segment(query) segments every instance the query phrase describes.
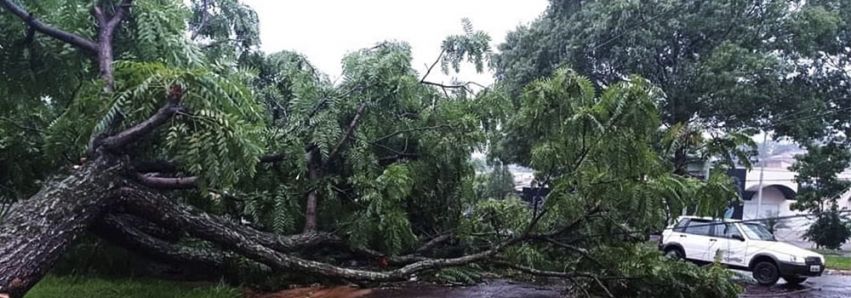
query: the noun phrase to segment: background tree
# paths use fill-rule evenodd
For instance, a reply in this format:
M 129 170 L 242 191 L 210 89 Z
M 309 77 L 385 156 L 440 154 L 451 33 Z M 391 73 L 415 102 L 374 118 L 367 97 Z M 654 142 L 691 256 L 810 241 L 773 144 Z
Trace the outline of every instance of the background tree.
M 485 198 L 504 199 L 515 192 L 514 177 L 507 165 L 499 163 L 488 168 L 489 172 L 478 174 L 476 177 L 475 185 L 476 197 L 481 198 Z
M 851 89 L 847 88 L 851 82 L 851 72 L 849 68 L 851 49 L 851 15 L 848 9 L 851 5 L 849 1 L 810 1 L 792 21 L 790 27 L 796 33 L 811 33 L 791 35 L 788 43 L 797 49 L 797 55 L 791 57 L 797 71 L 806 71 L 807 75 L 795 76 L 792 86 L 797 95 L 784 102 L 800 111 L 775 126 L 779 134 L 790 136 L 804 147 L 808 153 L 797 157 L 796 164 L 791 168 L 799 173 L 795 180 L 799 183 L 799 197 L 796 208 L 814 213 L 817 219 L 806 233 L 807 238 L 822 246 L 835 248 L 846 242 L 850 235 L 847 218 L 837 207 L 838 198 L 848 190 L 848 182 L 839 180 L 838 174 L 844 171 L 849 165 L 848 125 L 851 120 L 846 112 L 851 108 Z
M 509 34 L 494 61 L 497 78 L 517 101 L 524 85 L 551 72 L 561 66 L 567 65 L 588 76 L 598 90 L 631 74 L 641 75 L 659 87 L 665 95 L 660 107 L 663 125 L 677 131 L 678 140 L 669 157 L 678 173 L 684 174 L 691 157 L 701 157 L 695 148 L 704 144 L 692 140 L 709 133 L 715 137 L 724 137 L 738 132 L 748 136 L 760 127 L 767 130 L 788 126 L 791 118 L 813 117 L 824 111 L 844 106 L 824 105 L 824 97 L 847 92 L 838 76 L 848 63 L 848 1 L 758 1 L 740 0 L 718 1 L 602 1 L 554 0 L 538 20 Z M 741 142 L 723 147 L 723 156 L 747 155 L 750 150 L 736 152 Z M 816 72 L 815 78 L 802 74 Z
M 793 208 L 813 213 L 816 219 L 804 235 L 804 237 L 820 246 L 832 249 L 837 249 L 851 237 L 851 228 L 848 223 L 848 218 L 838 210 L 838 202 L 843 194 L 847 192 L 851 183 L 838 179 L 837 175 L 847 169 L 851 160 L 851 153 L 845 143 L 830 142 L 826 144 L 811 144 L 807 147 L 807 154 L 797 157 L 796 163 L 790 168 L 797 173 L 795 179 L 799 186 L 799 190 Z

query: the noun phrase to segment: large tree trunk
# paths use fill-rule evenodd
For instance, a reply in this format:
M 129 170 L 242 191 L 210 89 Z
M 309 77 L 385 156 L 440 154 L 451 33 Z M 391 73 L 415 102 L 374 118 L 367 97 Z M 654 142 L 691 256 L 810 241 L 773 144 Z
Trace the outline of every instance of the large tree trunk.
M 102 156 L 78 168 L 68 177 L 60 181 L 47 183 L 35 196 L 14 205 L 0 227 L 0 293 L 8 294 L 12 297 L 20 297 L 41 279 L 54 264 L 62 254 L 89 226 L 116 197 L 115 191 L 119 186 L 120 180 L 115 178 L 121 171 L 121 163 Z

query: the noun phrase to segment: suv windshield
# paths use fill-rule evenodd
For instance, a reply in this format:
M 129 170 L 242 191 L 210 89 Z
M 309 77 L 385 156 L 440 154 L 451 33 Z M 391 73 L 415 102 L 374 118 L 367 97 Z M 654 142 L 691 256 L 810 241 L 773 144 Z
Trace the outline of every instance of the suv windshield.
M 749 239 L 757 240 L 770 241 L 775 241 L 774 235 L 769 232 L 762 224 L 756 223 L 742 223 L 741 226 L 744 232 Z

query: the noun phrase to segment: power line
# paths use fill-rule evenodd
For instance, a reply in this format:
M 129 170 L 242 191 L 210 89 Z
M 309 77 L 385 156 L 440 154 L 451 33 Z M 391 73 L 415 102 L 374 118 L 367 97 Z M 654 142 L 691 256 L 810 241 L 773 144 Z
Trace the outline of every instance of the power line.
M 693 225 L 690 223 L 686 226 L 689 227 L 712 226 L 719 225 L 727 223 L 759 223 L 770 220 L 779 220 L 815 216 L 819 215 L 816 213 L 804 213 L 800 214 L 783 216 L 768 217 L 753 219 L 747 219 L 747 220 L 716 218 L 710 217 L 687 216 L 685 217 L 690 218 L 708 220 L 720 220 L 719 222 L 715 222 L 703 224 L 699 224 Z M 835 213 L 843 214 L 847 213 L 851 213 L 851 210 L 839 210 Z
M 816 114 L 810 115 L 804 116 L 806 117 L 790 118 L 790 119 L 773 122 L 773 126 L 777 126 L 779 124 L 785 124 L 793 122 L 808 120 L 814 120 L 822 116 L 825 116 L 845 111 L 851 110 L 851 107 L 847 107 L 843 108 L 830 110 L 820 113 L 816 112 Z

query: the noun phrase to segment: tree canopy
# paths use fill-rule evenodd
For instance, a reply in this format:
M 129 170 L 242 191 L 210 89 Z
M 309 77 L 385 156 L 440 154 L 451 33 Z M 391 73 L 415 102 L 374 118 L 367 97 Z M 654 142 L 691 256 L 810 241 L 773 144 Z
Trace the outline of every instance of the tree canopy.
M 729 180 L 718 174 L 703 182 L 686 176 L 669 159 L 683 148 L 681 135 L 699 139 L 684 123 L 693 119 L 707 129 L 723 124 L 735 129 L 752 127 L 772 113 L 760 100 L 776 100 L 760 91 L 785 86 L 788 63 L 773 45 L 744 36 L 780 26 L 771 15 L 795 16 L 775 3 L 765 6 L 687 2 L 681 10 L 674 2 L 554 2 L 540 21 L 511 35 L 495 61 L 499 85 L 476 92 L 467 84 L 445 85 L 427 80 L 436 64 L 447 73 L 466 61 L 482 70 L 492 56 L 488 36 L 464 20 L 461 33 L 447 37 L 433 66 L 422 75 L 411 66 L 411 48 L 406 42 L 384 41 L 344 57 L 342 78 L 334 83 L 296 52 L 259 52 L 258 17 L 248 6 L 233 0 L 44 1 L 23 4 L 10 0 L 0 0 L 0 97 L 0 158 L 1 196 L 17 201 L 0 224 L 0 268 L 0 292 L 23 295 L 77 239 L 89 232 L 146 257 L 226 272 L 260 271 L 268 278 L 292 273 L 321 278 L 367 282 L 403 281 L 415 274 L 466 280 L 481 271 L 563 278 L 577 285 L 576 290 L 609 296 L 665 294 L 733 297 L 738 290 L 721 268 L 701 269 L 665 258 L 645 244 L 644 234 L 661 229 L 687 206 L 697 206 L 697 213 L 716 216 L 734 195 Z M 504 167 L 492 178 L 494 192 L 479 189 L 472 154 L 488 149 L 503 162 L 533 166 L 541 182 L 553 188 L 542 207 L 534 210 L 508 192 Z M 705 156 L 743 143 L 738 134 L 701 142 Z M 708 22 L 715 11 L 740 22 L 718 29 Z M 830 29 L 831 12 L 812 12 L 816 27 Z M 635 19 L 645 21 L 660 33 L 627 30 Z M 678 13 L 683 20 L 647 18 L 649 12 Z
M 699 149 L 703 142 L 696 139 L 707 133 L 719 138 L 739 134 L 752 134 L 754 129 L 774 130 L 785 136 L 808 137 L 831 121 L 808 121 L 835 114 L 833 109 L 842 109 L 848 97 L 849 26 L 848 1 L 756 1 L 740 0 L 718 1 L 600 1 L 554 0 L 538 20 L 509 34 L 494 61 L 497 78 L 514 97 L 516 105 L 523 86 L 565 65 L 590 78 L 592 84 L 599 89 L 624 79 L 631 74 L 641 75 L 660 88 L 664 95 L 660 108 L 662 124 L 680 132 L 678 146 L 672 153 L 673 166 L 683 172 L 690 156 L 700 156 Z M 725 147 L 726 155 L 745 157 L 734 150 L 747 142 L 736 141 Z

